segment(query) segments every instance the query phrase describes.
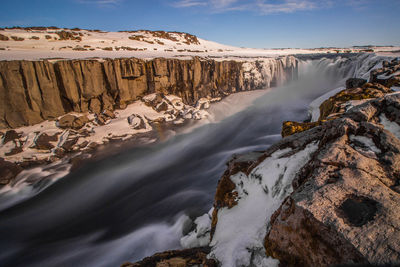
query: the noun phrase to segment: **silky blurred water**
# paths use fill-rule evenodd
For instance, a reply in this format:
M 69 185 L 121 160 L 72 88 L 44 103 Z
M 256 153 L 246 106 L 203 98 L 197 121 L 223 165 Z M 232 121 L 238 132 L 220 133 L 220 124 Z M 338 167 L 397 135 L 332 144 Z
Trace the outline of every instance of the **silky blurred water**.
M 135 261 L 159 251 L 179 248 L 179 240 L 189 220 L 208 211 L 211 207 L 217 183 L 225 169 L 225 164 L 233 154 L 265 149 L 280 139 L 281 123 L 286 120 L 305 120 L 308 116 L 308 105 L 314 99 L 330 90 L 342 85 L 347 77 L 358 75 L 361 66 L 365 66 L 367 58 L 347 59 L 336 58 L 301 62 L 298 80 L 277 88 L 234 94 L 210 107 L 211 117 L 187 129 L 183 129 L 165 142 L 127 150 L 99 161 L 90 163 L 59 180 L 39 193 L 15 205 L 0 211 L 0 266 L 118 266 L 126 261 Z

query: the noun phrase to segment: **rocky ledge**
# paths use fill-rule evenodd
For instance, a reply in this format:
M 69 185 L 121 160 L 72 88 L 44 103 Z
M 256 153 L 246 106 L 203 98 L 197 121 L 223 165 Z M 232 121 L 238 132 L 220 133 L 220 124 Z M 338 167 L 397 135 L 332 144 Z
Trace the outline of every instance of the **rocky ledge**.
M 217 61 L 195 57 L 189 60 L 183 60 L 159 58 L 151 60 L 144 60 L 133 58 L 77 60 L 5 61 L 0 61 L 0 185 L 6 185 L 18 180 L 16 176 L 24 169 L 37 165 L 43 165 L 66 160 L 72 165 L 95 154 L 99 146 L 117 142 L 136 141 L 141 144 L 162 140 L 166 137 L 168 130 L 183 125 L 191 120 L 203 119 L 209 115 L 206 110 L 212 101 L 218 101 L 230 94 L 242 91 L 265 88 L 296 78 L 297 74 L 297 59 L 290 57 L 270 58 L 254 61 Z
M 399 87 L 398 77 L 399 59 L 383 63 L 384 68 L 373 71 L 369 81 L 354 79 L 347 80 L 347 88 L 328 99 L 320 107 L 320 117 L 318 121 L 305 123 L 285 122 L 282 133 L 286 137 L 265 151 L 236 156 L 228 163 L 228 167 L 218 184 L 211 218 L 205 215 L 195 220 L 197 227 L 180 241 L 184 247 L 209 246 L 210 251 L 206 258 L 215 260 L 219 266 L 319 266 L 331 266 L 349 264 L 400 265 L 400 94 L 393 91 Z M 171 263 L 164 266 L 182 266 Z

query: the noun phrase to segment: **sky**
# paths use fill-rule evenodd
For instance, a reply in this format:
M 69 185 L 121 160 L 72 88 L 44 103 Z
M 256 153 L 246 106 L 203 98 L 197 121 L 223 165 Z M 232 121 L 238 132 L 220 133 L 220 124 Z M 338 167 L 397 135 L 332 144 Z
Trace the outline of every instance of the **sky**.
M 143 29 L 188 32 L 201 38 L 233 46 L 261 48 L 284 48 L 348 47 L 355 45 L 400 45 L 400 0 L 11 0 L 1 0 L 1 8 L 0 27 L 25 26 L 54 26 L 71 28 L 78 27 L 84 29 L 99 29 L 107 31 L 132 30 Z

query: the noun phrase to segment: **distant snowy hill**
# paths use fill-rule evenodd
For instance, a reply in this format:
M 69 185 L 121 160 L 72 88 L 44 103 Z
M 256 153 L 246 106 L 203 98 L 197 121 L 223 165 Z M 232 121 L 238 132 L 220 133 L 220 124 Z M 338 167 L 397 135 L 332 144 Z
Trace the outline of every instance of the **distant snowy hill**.
M 225 45 L 202 39 L 188 33 L 141 30 L 137 31 L 107 32 L 96 30 L 69 29 L 53 27 L 33 27 L 23 28 L 18 27 L 14 28 L 0 28 L 0 60 L 15 60 L 20 59 L 33 60 L 47 58 L 81 58 L 98 57 L 103 58 L 136 57 L 140 58 L 173 57 L 181 58 L 191 56 L 197 56 L 227 59 L 270 57 L 293 54 L 328 53 L 370 51 L 376 51 L 376 47 L 330 48 L 308 49 L 263 49 L 241 48 Z M 395 47 L 379 47 L 379 51 L 387 51 L 400 50 Z

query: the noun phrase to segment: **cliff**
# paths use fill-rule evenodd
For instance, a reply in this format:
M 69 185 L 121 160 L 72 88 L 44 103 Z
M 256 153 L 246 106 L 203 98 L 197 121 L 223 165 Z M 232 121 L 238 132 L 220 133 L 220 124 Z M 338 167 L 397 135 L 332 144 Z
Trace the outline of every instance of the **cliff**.
M 224 266 L 271 266 L 277 258 L 282 266 L 329 266 L 337 264 L 398 264 L 400 260 L 400 209 L 399 170 L 400 132 L 400 95 L 392 90 L 399 85 L 398 60 L 382 63 L 385 67 L 371 72 L 370 80 L 352 79 L 347 80 L 347 88 L 326 100 L 320 107 L 321 112 L 319 121 L 310 123 L 284 122 L 282 135 L 286 137 L 263 153 L 254 153 L 235 157 L 219 182 L 215 197 L 211 228 L 210 257 L 216 259 Z
M 398 88 L 400 75 L 398 71 L 400 64 L 398 60 L 383 63 L 384 68 L 373 70 L 369 81 L 358 79 L 349 79 L 346 84 L 347 88 L 326 100 L 320 107 L 320 120 L 309 123 L 284 122 L 282 134 L 286 137 L 264 151 L 234 156 L 228 163 L 228 167 L 217 185 L 212 215 L 204 215 L 207 220 L 196 219 L 194 230 L 180 240 L 184 248 L 209 246 L 211 250 L 207 257 L 216 260 L 219 266 L 315 266 L 331 266 L 345 264 L 397 265 L 400 261 L 400 182 L 399 178 L 400 168 L 400 94 L 393 91 Z
M 124 107 L 129 103 L 147 94 L 154 93 L 174 94 L 182 98 L 185 104 L 193 104 L 202 97 L 221 97 L 234 92 L 269 87 L 277 83 L 286 77 L 290 79 L 297 75 L 297 61 L 292 57 L 269 59 L 259 62 L 248 62 L 203 60 L 197 57 L 190 60 L 167 59 L 159 58 L 147 61 L 134 58 L 108 59 L 102 60 L 84 60 L 0 61 L 0 128 L 14 128 L 22 126 L 35 124 L 45 120 L 51 120 L 69 112 L 90 112 L 98 113 L 106 109 L 111 110 Z

